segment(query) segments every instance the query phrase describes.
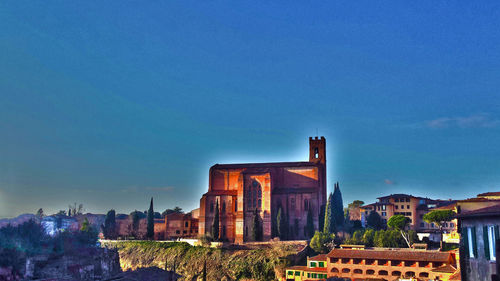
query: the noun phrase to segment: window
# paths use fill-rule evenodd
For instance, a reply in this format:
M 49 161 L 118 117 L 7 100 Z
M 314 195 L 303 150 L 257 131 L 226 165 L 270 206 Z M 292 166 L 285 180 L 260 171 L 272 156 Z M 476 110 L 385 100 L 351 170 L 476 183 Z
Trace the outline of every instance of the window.
M 475 228 L 476 227 L 466 227 L 463 232 L 466 250 L 467 251 L 470 258 L 474 258 L 477 257 L 476 233 Z
M 180 234 L 180 230 L 176 230 L 176 234 Z
M 407 209 L 410 209 L 410 205 L 407 205 Z
M 399 202 L 399 198 L 397 198 L 393 201 L 398 202 Z
M 490 225 L 491 226 L 484 226 L 483 228 L 483 232 L 485 252 L 485 256 L 487 260 L 495 261 L 496 259 L 496 253 L 495 249 L 496 245 L 496 239 L 498 239 L 498 226 L 494 226 Z
M 420 224 L 420 227 L 424 227 L 424 223 L 422 221 Z
M 186 229 L 189 225 L 189 224 L 186 220 L 185 225 Z
M 319 262 L 319 267 L 325 267 L 324 264 L 324 262 Z
M 399 206 L 395 205 L 395 209 L 398 209 L 398 207 Z
M 386 205 L 382 205 L 382 210 L 386 210 Z
M 236 213 L 238 209 L 237 200 L 236 198 L 234 201 L 234 210 Z
M 401 209 L 404 209 L 404 205 L 401 205 Z
M 289 271 L 288 270 L 287 275 L 293 275 L 293 271 Z
M 211 201 L 210 206 L 210 212 L 213 213 L 214 211 L 214 203 L 215 202 Z
M 406 198 L 406 202 L 410 202 L 410 198 Z
M 455 226 L 454 223 L 450 223 L 450 227 L 454 227 Z
M 225 201 L 223 202 L 222 203 L 222 213 L 225 213 L 226 211 L 226 205 Z
M 314 158 L 319 158 L 319 151 L 317 147 L 315 148 L 314 149 Z
M 382 212 L 382 216 L 386 217 L 384 216 L 386 216 L 386 212 Z
M 295 276 L 300 276 L 300 271 L 295 271 Z
M 310 266 L 311 268 L 315 268 L 317 264 L 316 262 L 310 262 Z
M 226 236 L 226 226 L 223 226 L 222 229 L 222 237 L 225 238 Z
M 304 199 L 304 210 L 308 210 L 309 209 L 308 200 L 306 199 Z

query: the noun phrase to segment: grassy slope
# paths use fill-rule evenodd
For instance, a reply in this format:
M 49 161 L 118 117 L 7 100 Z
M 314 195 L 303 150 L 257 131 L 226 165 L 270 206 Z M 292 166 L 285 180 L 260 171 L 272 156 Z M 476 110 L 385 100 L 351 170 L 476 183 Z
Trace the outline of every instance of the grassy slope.
M 191 246 L 186 243 L 161 243 L 152 241 L 150 242 L 122 242 L 117 245 L 120 256 L 120 262 L 123 270 L 141 267 L 157 266 L 171 270 L 175 267 L 175 271 L 183 276 L 183 280 L 195 280 L 201 277 L 205 260 L 207 264 L 207 280 L 274 280 L 276 271 L 281 274 L 285 265 L 290 264 L 290 258 L 297 254 L 298 250 L 297 245 L 283 244 L 279 243 L 273 244 L 263 249 L 239 250 L 219 249 Z

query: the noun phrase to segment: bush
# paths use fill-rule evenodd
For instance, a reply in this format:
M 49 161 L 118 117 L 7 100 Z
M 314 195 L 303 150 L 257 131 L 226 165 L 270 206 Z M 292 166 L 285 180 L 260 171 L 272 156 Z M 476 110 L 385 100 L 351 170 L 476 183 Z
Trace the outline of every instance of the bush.
M 333 247 L 333 242 L 335 238 L 335 235 L 329 233 L 316 231 L 314 235 L 310 242 L 310 247 L 315 251 L 319 253 L 326 253 L 330 251 Z

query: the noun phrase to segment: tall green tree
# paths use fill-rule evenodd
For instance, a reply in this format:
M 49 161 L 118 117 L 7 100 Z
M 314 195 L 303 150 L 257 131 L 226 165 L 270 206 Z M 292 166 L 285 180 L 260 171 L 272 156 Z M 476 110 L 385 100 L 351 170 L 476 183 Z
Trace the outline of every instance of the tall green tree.
M 318 228 L 321 232 L 324 228 L 325 216 L 326 208 L 325 210 L 326 206 L 325 204 L 321 205 L 318 216 Z
M 333 199 L 332 210 L 333 216 L 335 223 L 335 229 L 339 229 L 343 227 L 345 217 L 344 216 L 344 211 L 342 195 L 340 189 L 338 181 L 334 186 Z
M 219 204 L 217 199 L 216 204 L 215 213 L 214 218 L 212 224 L 211 234 L 213 239 L 217 242 L 220 238 L 219 231 L 220 220 L 219 215 Z
M 89 222 L 86 216 L 85 218 L 80 229 L 80 231 L 85 232 L 89 232 L 91 231 L 91 227 Z
M 423 220 L 430 224 L 431 223 L 438 225 L 440 233 L 440 250 L 444 249 L 443 248 L 443 224 L 450 221 L 454 218 L 455 213 L 451 210 L 435 210 L 428 213 L 423 216 Z
M 311 210 L 311 208 L 310 207 L 307 213 L 306 230 L 306 237 L 309 238 L 313 237 L 315 229 L 314 228 L 313 216 Z
M 401 235 L 407 244 L 410 249 L 411 247 L 410 238 L 407 231 L 407 228 L 410 222 L 409 218 L 402 215 L 395 215 L 391 216 L 387 223 L 388 227 L 394 230 L 399 231 Z
M 103 230 L 104 237 L 107 239 L 116 239 L 117 235 L 116 222 L 116 215 L 115 210 L 111 209 L 113 210 L 108 211 L 106 215 Z
M 324 225 L 323 232 L 328 233 L 334 233 L 335 231 L 335 218 L 333 212 L 333 195 L 334 194 L 330 193 L 328 199 L 325 209 L 325 220 Z
M 154 237 L 154 217 L 153 202 L 153 198 L 151 198 L 150 205 L 150 206 L 147 213 L 147 228 L 146 237 L 149 239 L 153 239 Z
M 384 228 L 384 223 L 382 219 L 379 214 L 375 211 L 371 211 L 367 218 L 367 227 L 371 228 L 375 230 L 380 230 Z
M 254 212 L 254 214 L 252 226 L 252 232 L 251 239 L 254 241 L 261 241 L 262 239 L 262 227 L 260 221 L 260 217 L 257 207 Z
M 288 230 L 288 226 L 286 218 L 286 216 L 283 211 L 283 210 L 280 205 L 279 209 L 278 207 L 277 220 L 277 227 L 278 235 L 280 238 L 280 240 L 284 240 L 287 239 Z

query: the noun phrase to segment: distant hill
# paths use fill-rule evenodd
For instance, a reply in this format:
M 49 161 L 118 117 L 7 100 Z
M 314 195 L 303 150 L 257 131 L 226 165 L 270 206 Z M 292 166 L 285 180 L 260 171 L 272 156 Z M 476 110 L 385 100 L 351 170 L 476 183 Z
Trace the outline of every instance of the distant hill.
M 28 221 L 32 219 L 34 220 L 38 220 L 38 218 L 33 214 L 22 214 L 17 217 L 13 218 L 10 218 L 0 219 L 0 228 L 3 227 L 7 226 L 9 224 L 16 226 L 23 223 Z

